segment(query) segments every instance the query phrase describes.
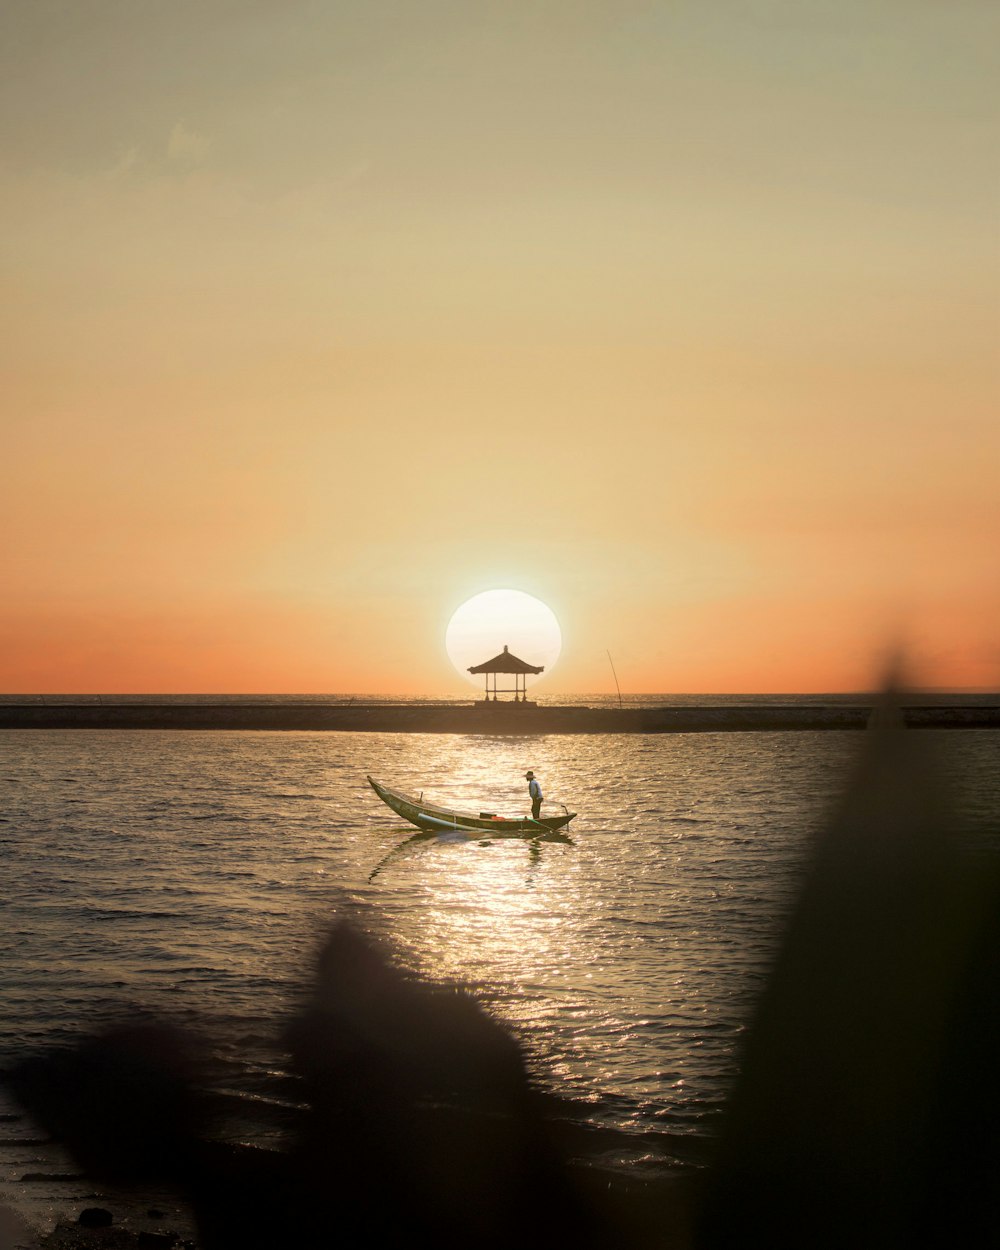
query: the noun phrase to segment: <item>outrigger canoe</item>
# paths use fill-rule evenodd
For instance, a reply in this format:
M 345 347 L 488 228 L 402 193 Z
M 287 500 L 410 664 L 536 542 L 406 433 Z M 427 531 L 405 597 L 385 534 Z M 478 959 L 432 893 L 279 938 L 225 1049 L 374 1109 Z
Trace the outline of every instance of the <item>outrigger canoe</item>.
M 385 786 L 368 776 L 367 780 L 379 798 L 401 817 L 423 830 L 431 832 L 463 831 L 478 835 L 544 837 L 548 835 L 560 840 L 568 840 L 567 835 L 560 832 L 576 815 L 564 809 L 564 814 L 557 816 L 544 816 L 536 820 L 530 817 L 504 818 L 492 813 L 481 812 L 477 815 L 455 811 L 431 803 L 423 799 L 409 796 Z

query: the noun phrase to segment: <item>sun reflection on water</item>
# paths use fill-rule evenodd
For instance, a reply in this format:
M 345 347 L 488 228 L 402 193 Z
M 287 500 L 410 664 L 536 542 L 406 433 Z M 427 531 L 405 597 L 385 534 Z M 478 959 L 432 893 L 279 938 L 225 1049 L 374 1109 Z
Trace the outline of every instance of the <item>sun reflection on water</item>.
M 593 738 L 550 736 L 520 738 L 446 737 L 391 743 L 372 773 L 448 807 L 516 816 L 528 812 L 526 769 L 537 773 L 552 811 L 562 802 L 580 814 L 569 829 L 574 845 L 538 844 L 512 839 L 445 842 L 434 838 L 381 873 L 375 882 L 379 912 L 410 963 L 437 979 L 465 985 L 517 1034 L 541 1083 L 599 1108 L 600 1119 L 624 1127 L 657 1124 L 668 1115 L 672 1133 L 698 1132 L 722 1104 L 740 1028 L 761 979 L 776 918 L 792 896 L 795 855 L 802 851 L 804 786 L 789 787 L 789 741 L 756 737 L 752 754 L 735 737 Z M 807 749 L 800 760 L 804 777 L 813 761 Z

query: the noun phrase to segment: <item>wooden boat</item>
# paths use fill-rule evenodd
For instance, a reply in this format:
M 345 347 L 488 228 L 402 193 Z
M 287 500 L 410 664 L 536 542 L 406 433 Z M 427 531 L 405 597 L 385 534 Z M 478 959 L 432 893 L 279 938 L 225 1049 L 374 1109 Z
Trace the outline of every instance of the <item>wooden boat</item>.
M 409 796 L 385 786 L 368 776 L 367 780 L 379 798 L 396 813 L 422 830 L 439 833 L 453 831 L 465 832 L 477 836 L 483 835 L 532 837 L 552 840 L 569 841 L 568 835 L 560 831 L 577 815 L 564 809 L 564 814 L 556 816 L 504 818 L 493 813 L 481 812 L 477 815 L 455 811 L 435 805 L 423 799 Z

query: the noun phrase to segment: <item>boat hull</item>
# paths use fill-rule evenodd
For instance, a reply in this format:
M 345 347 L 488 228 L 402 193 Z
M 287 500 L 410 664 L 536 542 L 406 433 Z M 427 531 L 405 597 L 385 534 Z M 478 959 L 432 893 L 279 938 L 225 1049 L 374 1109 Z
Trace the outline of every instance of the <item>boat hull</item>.
M 453 811 L 401 793 L 385 786 L 368 775 L 367 780 L 380 799 L 403 819 L 428 832 L 464 832 L 474 835 L 541 837 L 549 836 L 568 841 L 568 835 L 560 832 L 574 818 L 575 813 L 541 817 L 537 820 L 529 817 L 507 819 L 494 816 L 485 816 Z

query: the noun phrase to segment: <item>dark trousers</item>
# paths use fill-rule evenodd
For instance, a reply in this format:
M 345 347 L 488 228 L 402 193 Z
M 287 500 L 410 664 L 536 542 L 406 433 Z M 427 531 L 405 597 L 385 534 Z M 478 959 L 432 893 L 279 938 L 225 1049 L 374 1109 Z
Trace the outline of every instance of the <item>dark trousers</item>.
M 540 814 L 542 800 L 541 798 L 532 799 L 532 808 L 531 810 L 532 818 L 536 820 L 539 818 Z

